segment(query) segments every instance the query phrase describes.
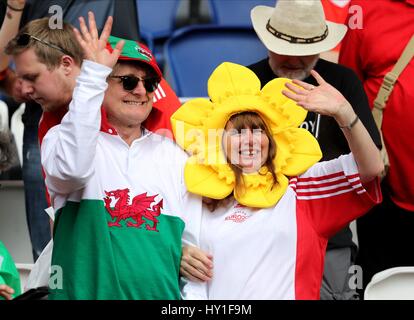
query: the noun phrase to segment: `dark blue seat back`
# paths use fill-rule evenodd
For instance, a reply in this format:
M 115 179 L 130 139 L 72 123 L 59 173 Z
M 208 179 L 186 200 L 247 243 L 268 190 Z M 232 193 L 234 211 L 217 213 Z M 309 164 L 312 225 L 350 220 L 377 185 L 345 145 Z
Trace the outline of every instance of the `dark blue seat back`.
M 232 62 L 244 65 L 248 65 L 266 57 L 268 52 L 258 38 L 255 32 L 251 28 L 233 27 L 224 27 L 208 25 L 199 25 L 185 28 L 179 30 L 166 42 L 164 55 L 166 60 L 166 77 L 179 97 L 188 97 L 207 96 L 207 80 L 214 69 L 223 62 Z
M 267 6 L 274 7 L 276 3 L 276 0 L 208 0 L 212 16 L 213 23 L 223 26 L 239 26 L 252 27 L 250 16 L 250 12 L 252 8 L 258 5 L 263 5 Z
M 173 33 L 175 20 L 180 0 L 137 0 L 137 6 L 141 36 L 147 43 L 150 49 L 153 50 L 153 44 L 154 40 L 168 37 Z

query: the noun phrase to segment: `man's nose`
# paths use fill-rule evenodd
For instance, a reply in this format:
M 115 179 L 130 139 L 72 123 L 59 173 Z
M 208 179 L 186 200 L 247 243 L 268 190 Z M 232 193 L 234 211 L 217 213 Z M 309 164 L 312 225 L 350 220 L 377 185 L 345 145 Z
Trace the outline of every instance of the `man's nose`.
M 29 95 L 34 93 L 34 89 L 33 85 L 28 82 L 29 81 L 22 80 L 21 86 L 21 90 L 23 95 Z
M 137 85 L 132 91 L 133 94 L 140 95 L 145 95 L 147 92 L 146 88 L 145 90 L 144 81 L 146 80 L 139 80 Z

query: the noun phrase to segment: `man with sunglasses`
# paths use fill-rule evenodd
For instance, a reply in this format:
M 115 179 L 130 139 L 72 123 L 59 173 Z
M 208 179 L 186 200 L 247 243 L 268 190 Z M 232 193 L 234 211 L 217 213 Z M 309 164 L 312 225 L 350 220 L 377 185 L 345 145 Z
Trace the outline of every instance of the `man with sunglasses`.
M 60 123 L 49 130 L 45 136 L 41 148 L 41 157 L 46 177 L 46 182 L 56 214 L 52 263 L 62 269 L 62 285 L 51 289 L 48 299 L 180 299 L 179 268 L 181 256 L 181 241 L 187 215 L 197 214 L 201 209 L 201 199 L 187 193 L 183 180 L 183 167 L 188 156 L 169 139 L 152 132 L 146 128 L 145 121 L 152 111 L 153 99 L 162 74 L 151 52 L 140 43 L 109 36 L 113 20 L 109 17 L 99 38 L 94 17 L 90 12 L 88 28 L 83 18 L 80 19 L 80 32 L 76 29 L 75 34 L 84 54 L 84 58 L 67 112 Z M 62 58 L 69 61 L 55 71 L 55 86 L 60 82 L 60 75 L 71 70 L 70 58 Z M 24 72 L 26 66 L 21 63 L 16 72 L 26 80 L 32 74 Z M 58 45 L 53 39 L 48 39 L 48 43 Z M 44 46 L 48 46 L 34 39 L 30 39 Z M 190 236 L 192 232 L 186 230 L 185 235 Z
M 55 94 L 55 90 L 47 90 L 50 86 L 36 86 L 45 89 L 43 93 L 44 100 L 52 103 L 55 98 L 60 106 L 63 99 L 67 100 L 64 108 L 44 113 L 40 105 L 28 97 L 22 96 L 19 79 L 16 78 L 12 70 L 6 69 L 4 73 L 6 77 L 0 83 L 9 95 L 18 100 L 27 99 L 25 111 L 22 118 L 24 125 L 23 150 L 23 169 L 22 173 L 25 191 L 26 214 L 33 251 L 33 259 L 36 260 L 50 239 L 49 219 L 43 210 L 49 206 L 45 194 L 45 186 L 41 172 L 38 136 L 41 141 L 48 129 L 60 122 L 67 109 L 71 95 L 53 95 L 50 100 L 46 93 Z M 0 4 L 0 17 L 6 14 L 5 22 L 18 24 L 21 18 L 21 26 L 36 19 L 52 15 L 56 11 L 50 10 L 53 5 L 62 8 L 63 19 L 77 26 L 79 15 L 85 16 L 89 10 L 94 10 L 98 29 L 101 30 L 108 15 L 123 17 L 114 23 L 112 31 L 114 35 L 132 39 L 139 39 L 138 19 L 135 1 L 95 0 L 3 0 Z M 158 130 L 172 137 L 171 128 L 169 119 L 171 115 L 180 105 L 180 101 L 163 77 L 154 96 L 154 108 L 146 122 L 147 127 L 154 131 Z M 49 38 L 57 29 L 50 29 L 48 25 L 41 37 L 34 33 L 29 34 L 50 43 Z M 75 74 L 75 73 L 63 79 L 66 83 L 66 88 L 72 94 Z M 74 54 L 71 49 L 74 45 L 70 39 L 66 42 L 69 46 L 59 42 L 51 44 L 68 49 L 69 53 Z M 32 55 L 27 62 L 37 64 L 36 55 Z M 38 41 L 31 37 L 28 48 Z M 75 71 L 80 68 L 80 64 L 73 66 Z M 48 46 L 44 44 L 45 51 L 50 51 Z M 57 49 L 56 51 L 60 56 L 65 55 Z M 9 106 L 14 103 L 11 99 L 7 102 Z M 12 36 L 7 39 L 11 39 L 17 32 L 17 27 Z M 8 61 L 2 66 L 7 67 Z M 40 48 L 39 53 L 44 54 Z M 2 52 L 4 47 L 0 46 Z

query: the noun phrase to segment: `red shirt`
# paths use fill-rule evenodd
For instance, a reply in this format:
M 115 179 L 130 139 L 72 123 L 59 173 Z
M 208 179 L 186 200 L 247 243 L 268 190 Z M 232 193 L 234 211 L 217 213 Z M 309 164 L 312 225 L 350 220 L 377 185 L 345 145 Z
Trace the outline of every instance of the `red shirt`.
M 349 3 L 350 0 L 321 0 L 324 10 L 326 20 L 337 23 L 344 24 L 347 18 L 348 13 Z M 340 49 L 341 43 L 340 43 L 332 50 L 337 51 L 341 50 Z
M 343 41 L 338 62 L 354 69 L 363 82 L 371 108 L 376 97 L 384 77 L 394 66 L 414 32 L 414 0 L 352 0 L 350 6 L 356 5 L 360 6 L 363 17 L 363 29 L 349 29 Z M 382 130 L 390 161 L 391 167 L 387 179 L 390 189 L 390 193 L 393 201 L 402 208 L 409 211 L 414 211 L 414 145 L 413 141 L 414 131 L 414 59 L 412 59 L 399 77 L 389 98 L 384 111 Z

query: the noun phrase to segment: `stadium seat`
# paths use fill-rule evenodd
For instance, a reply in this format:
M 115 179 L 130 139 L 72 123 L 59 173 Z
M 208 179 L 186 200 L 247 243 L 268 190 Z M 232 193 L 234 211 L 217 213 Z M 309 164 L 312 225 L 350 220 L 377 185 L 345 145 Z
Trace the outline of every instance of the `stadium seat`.
M 212 16 L 212 20 L 216 25 L 225 26 L 233 26 L 252 27 L 250 16 L 250 12 L 252 8 L 258 5 L 264 5 L 274 7 L 277 0 L 209 0 L 209 5 L 211 12 Z
M 365 289 L 364 296 L 364 300 L 414 300 L 414 267 L 395 267 L 380 272 L 374 275 L 372 279 Z
M 258 38 L 256 34 L 251 28 L 233 27 L 224 27 L 208 25 L 198 25 L 186 27 L 176 31 L 173 35 L 167 42 L 165 46 L 166 71 L 165 76 L 179 97 L 203 97 L 207 96 L 207 80 L 214 69 L 220 64 L 225 61 L 248 65 L 266 57 L 267 51 Z
M 23 164 L 23 139 L 24 125 L 22 121 L 22 116 L 24 112 L 25 108 L 25 103 L 22 103 L 18 109 L 14 112 L 11 118 L 11 121 L 10 128 L 15 140 L 17 148 L 19 158 L 21 167 Z
M 137 7 L 139 19 L 139 26 L 142 39 L 154 54 L 159 65 L 162 67 L 163 62 L 162 51 L 162 47 L 167 38 L 173 33 L 175 21 L 180 0 L 137 0 Z

